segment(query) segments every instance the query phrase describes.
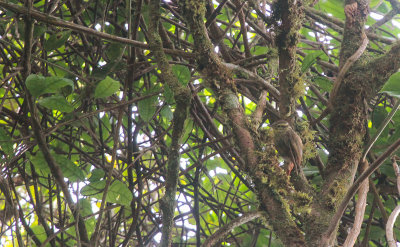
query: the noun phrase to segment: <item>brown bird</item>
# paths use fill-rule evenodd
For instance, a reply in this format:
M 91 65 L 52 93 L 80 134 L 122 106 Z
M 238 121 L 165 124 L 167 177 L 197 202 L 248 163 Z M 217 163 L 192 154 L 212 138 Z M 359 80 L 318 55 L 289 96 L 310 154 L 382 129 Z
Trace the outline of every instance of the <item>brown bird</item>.
M 303 151 L 303 145 L 301 139 L 298 134 L 294 131 L 287 121 L 283 120 L 278 120 L 270 126 L 273 128 L 274 138 L 274 143 L 279 155 L 287 162 L 287 175 L 289 176 L 293 168 L 295 167 L 297 174 L 301 168 L 302 157 Z

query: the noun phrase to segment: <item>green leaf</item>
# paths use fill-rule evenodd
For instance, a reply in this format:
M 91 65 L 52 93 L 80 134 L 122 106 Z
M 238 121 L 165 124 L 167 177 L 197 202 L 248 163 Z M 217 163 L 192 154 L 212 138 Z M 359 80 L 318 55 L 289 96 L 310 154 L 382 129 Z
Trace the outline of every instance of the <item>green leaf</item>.
M 169 104 L 173 104 L 175 102 L 174 95 L 171 89 L 168 85 L 165 84 L 164 86 L 164 90 L 163 95 L 164 93 L 165 101 Z
M 126 67 L 126 63 L 125 63 L 119 59 L 115 60 L 112 60 L 107 63 L 104 65 L 103 66 L 94 68 L 91 74 L 91 78 L 92 77 L 98 81 L 103 80 L 110 74 L 114 72 L 116 72 L 122 70 Z
M 81 168 L 78 167 L 74 162 L 62 155 L 54 154 L 53 155 L 53 156 L 62 171 L 64 176 L 66 177 L 72 182 L 82 181 L 85 180 L 85 176 Z
M 345 19 L 344 9 L 344 5 L 342 1 L 340 0 L 324 0 L 322 1 L 318 1 L 318 2 L 315 6 L 315 8 L 323 12 L 331 14 L 337 18 Z
M 79 205 L 80 213 L 82 217 L 84 217 L 89 216 L 93 214 L 92 207 L 90 200 L 88 199 L 83 198 L 78 201 Z M 95 229 L 96 221 L 94 217 L 90 217 L 90 218 L 85 219 L 85 223 L 89 236 L 92 234 Z
M 90 182 L 95 182 L 101 180 L 105 175 L 105 173 L 103 169 L 97 168 L 98 169 L 94 169 L 91 173 L 91 177 L 89 179 Z
M 56 95 L 48 97 L 38 100 L 38 102 L 39 104 L 49 109 L 53 110 L 57 110 L 61 112 L 66 112 L 68 113 L 73 111 L 75 109 L 74 108 L 63 96 L 59 95 Z
M 254 48 L 253 55 L 258 56 L 256 55 L 261 55 L 266 54 L 269 50 L 269 48 L 265 46 L 255 46 Z
M 96 98 L 105 98 L 110 96 L 117 92 L 120 88 L 120 84 L 119 81 L 117 81 L 107 76 L 104 80 L 100 81 L 100 83 L 96 86 L 94 96 Z
M 32 96 L 37 97 L 41 95 L 45 90 L 46 86 L 45 81 L 45 77 L 38 75 L 34 74 L 30 74 L 26 79 L 26 86 L 29 91 L 32 95 Z
M 54 34 L 50 36 L 48 40 L 45 41 L 44 47 L 46 51 L 50 51 L 58 48 L 62 46 L 66 42 L 69 37 L 71 33 L 71 31 L 62 31 L 64 32 L 59 32 Z
M 41 95 L 48 93 L 54 93 L 59 92 L 59 90 L 66 86 L 70 86 L 73 90 L 74 85 L 73 81 L 70 80 L 70 79 L 59 77 L 54 76 L 50 77 L 44 77 L 39 75 L 33 74 L 32 74 L 28 76 L 26 80 L 26 84 L 27 88 L 32 95 L 33 96 L 37 98 Z
M 164 106 L 160 113 L 162 116 L 163 117 L 168 121 L 171 121 L 173 118 L 173 112 L 171 110 L 170 106 L 166 105 L 167 106 Z
M 217 168 L 218 167 L 220 167 L 221 163 L 225 162 L 222 159 L 222 158 L 215 157 L 214 159 L 209 159 L 204 162 L 204 164 L 207 168 L 209 170 L 213 170 Z
M 106 52 L 107 57 L 112 61 L 114 60 L 118 60 L 120 59 L 122 54 L 125 49 L 125 45 L 123 45 L 119 43 L 111 43 L 107 48 L 105 52 Z
M 152 119 L 154 114 L 155 114 L 157 107 L 157 101 L 158 97 L 157 96 L 153 96 L 142 100 L 138 102 L 138 108 L 139 114 L 143 121 L 148 122 Z
M 191 77 L 191 75 L 190 70 L 186 67 L 188 66 L 180 65 L 173 65 L 172 68 L 172 70 L 174 74 L 177 78 L 180 83 L 185 86 L 187 85 Z
M 395 73 L 391 76 L 390 77 L 381 90 L 381 92 L 384 92 L 394 97 L 400 98 L 400 72 L 396 72 L 398 73 Z
M 320 76 L 316 76 L 318 77 L 314 77 L 313 82 L 320 87 L 323 91 L 330 92 L 332 88 L 333 84 L 333 82 L 326 77 Z
M 378 106 L 374 108 L 372 115 L 372 119 L 371 119 L 373 127 L 378 128 L 382 122 L 386 117 L 388 113 L 385 109 L 385 108 L 381 106 Z
M 48 166 L 47 162 L 44 157 L 43 153 L 39 151 L 39 152 L 36 153 L 36 155 L 31 157 L 30 160 L 32 163 L 35 169 L 36 173 L 37 173 L 42 176 L 47 177 L 51 172 L 49 167 Z
M 14 152 L 13 151 L 13 144 L 11 138 L 9 134 L 5 129 L 1 128 L 0 129 L 0 148 L 8 157 L 13 156 Z
M 83 196 L 90 196 L 96 198 L 100 200 L 102 199 L 102 193 L 104 190 L 106 183 L 105 179 L 100 181 L 92 182 L 82 188 L 80 192 Z
M 39 241 L 43 242 L 45 241 L 47 237 L 46 232 L 43 226 L 39 225 L 33 225 L 35 226 L 31 226 L 31 229 L 36 237 L 40 240 Z
M 118 180 L 115 180 L 110 186 L 106 198 L 107 202 L 115 203 L 126 206 L 129 206 L 131 201 L 133 197 L 132 193 L 126 185 Z M 105 180 L 100 180 L 102 181 L 93 182 L 85 186 L 81 189 L 80 193 L 85 196 L 90 196 L 95 198 L 101 200 L 104 190 L 106 182 Z
M 183 134 L 182 136 L 182 140 L 186 140 L 188 137 L 190 133 L 192 133 L 194 125 L 194 123 L 192 119 L 191 118 L 187 118 L 185 121 L 184 126 L 185 129 Z
M 322 51 L 316 51 L 318 52 L 313 52 L 306 55 L 306 56 L 303 60 L 301 70 L 302 74 L 303 73 L 308 69 L 315 63 L 317 58 L 325 53 Z
M 317 167 L 313 166 L 307 166 L 303 168 L 303 171 L 306 176 L 315 175 L 319 174 L 319 171 Z
M 107 201 L 108 201 L 126 206 L 130 206 L 130 204 L 133 198 L 132 192 L 129 189 L 125 184 L 118 180 L 115 180 L 111 185 L 108 192 Z
M 67 86 L 73 90 L 74 86 L 74 82 L 71 80 L 67 78 L 52 76 L 51 77 L 47 77 L 45 78 L 46 88 L 44 92 L 45 93 L 56 93 L 60 91 L 60 89 L 62 89 Z

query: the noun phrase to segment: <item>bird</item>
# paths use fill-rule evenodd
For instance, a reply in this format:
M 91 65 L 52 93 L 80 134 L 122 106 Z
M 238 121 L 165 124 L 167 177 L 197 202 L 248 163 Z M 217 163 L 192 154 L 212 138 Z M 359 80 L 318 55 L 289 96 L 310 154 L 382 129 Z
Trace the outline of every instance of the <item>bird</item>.
M 288 163 L 286 172 L 289 177 L 293 168 L 297 169 L 296 170 L 297 174 L 301 168 L 302 157 L 303 153 L 303 144 L 301 139 L 299 135 L 295 132 L 287 121 L 283 120 L 279 120 L 275 122 L 271 125 L 273 130 L 275 147 L 278 152 L 279 156 L 280 156 Z

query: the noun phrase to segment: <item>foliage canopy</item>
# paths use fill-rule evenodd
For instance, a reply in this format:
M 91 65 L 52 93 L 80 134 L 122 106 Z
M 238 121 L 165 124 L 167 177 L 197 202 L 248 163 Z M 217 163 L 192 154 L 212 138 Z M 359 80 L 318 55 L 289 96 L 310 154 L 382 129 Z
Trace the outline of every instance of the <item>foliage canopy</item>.
M 386 246 L 385 228 L 390 214 L 396 207 L 399 194 L 392 164 L 400 141 L 400 116 L 396 99 L 400 96 L 400 41 L 400 24 L 396 19 L 400 6 L 397 1 L 354 1 L 248 0 L 130 0 L 62 1 L 0 0 L 0 154 L 1 158 L 0 199 L 1 245 L 76 246 L 169 246 L 171 242 L 176 245 L 269 246 L 331 246 L 335 245 Z M 302 138 L 304 158 L 302 171 L 287 176 L 275 149 L 270 124 L 280 119 L 286 119 Z M 395 239 L 400 239 L 399 224 L 393 226 Z M 353 225 L 362 229 L 359 234 L 350 231 Z M 366 203 L 365 213 L 361 203 L 364 199 Z M 353 243 L 345 238 L 354 235 Z M 357 224 L 357 213 L 362 216 Z

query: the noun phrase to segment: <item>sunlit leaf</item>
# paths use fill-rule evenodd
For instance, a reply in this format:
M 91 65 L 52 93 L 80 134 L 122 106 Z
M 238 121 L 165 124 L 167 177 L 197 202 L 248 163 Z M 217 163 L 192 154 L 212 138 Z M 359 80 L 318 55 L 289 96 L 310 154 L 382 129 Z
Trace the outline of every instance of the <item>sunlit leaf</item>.
M 265 46 L 255 46 L 254 48 L 253 55 L 258 56 L 256 55 L 261 55 L 266 54 L 269 50 L 269 48 Z
M 80 190 L 80 193 L 84 196 L 90 196 L 96 198 L 100 200 L 102 199 L 102 194 L 104 190 L 106 183 L 105 179 L 100 181 L 92 182 L 85 186 Z
M 109 188 L 109 192 L 108 193 L 109 197 L 107 197 L 107 201 L 114 203 L 121 204 L 119 205 L 129 206 L 131 202 L 133 197 L 132 193 L 129 189 L 125 184 L 118 180 L 115 180 L 111 185 Z
M 35 235 L 40 241 L 44 242 L 47 238 L 46 232 L 43 226 L 39 225 L 35 225 L 30 227 L 33 232 Z
M 105 98 L 110 96 L 117 92 L 120 88 L 120 86 L 121 86 L 119 82 L 107 76 L 104 80 L 100 81 L 100 83 L 96 86 L 94 96 L 96 98 Z

